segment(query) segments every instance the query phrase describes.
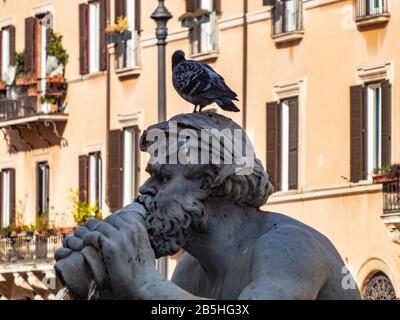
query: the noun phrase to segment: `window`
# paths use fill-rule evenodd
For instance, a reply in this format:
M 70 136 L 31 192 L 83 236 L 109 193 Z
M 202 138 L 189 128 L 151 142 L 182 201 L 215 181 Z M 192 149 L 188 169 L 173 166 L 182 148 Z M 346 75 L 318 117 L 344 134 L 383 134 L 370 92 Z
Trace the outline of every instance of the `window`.
M 132 68 L 139 65 L 139 55 L 138 51 L 139 47 L 139 40 L 141 17 L 140 18 L 141 11 L 140 7 L 141 1 L 139 0 L 115 0 L 115 18 L 123 16 L 127 18 L 128 22 L 128 30 L 132 33 L 132 38 L 129 40 L 120 42 L 116 44 L 116 53 L 117 69 Z
M 123 197 L 123 207 L 131 203 L 136 195 L 138 186 L 137 183 L 138 179 L 137 174 L 138 161 L 137 157 L 138 151 L 138 129 L 135 127 L 131 128 L 126 128 L 123 132 Z
M 267 171 L 270 176 L 270 180 L 274 186 L 276 191 L 284 191 L 293 190 L 298 188 L 298 97 L 283 99 L 280 103 L 274 102 L 267 104 Z
M 288 33 L 302 30 L 302 0 L 281 0 L 277 1 L 273 9 L 273 35 L 276 35 L 284 33 Z
M 37 183 L 38 188 L 37 192 L 38 214 L 40 216 L 49 212 L 49 166 L 47 162 L 42 162 L 37 164 L 37 173 L 38 185 Z
M 367 15 L 373 15 L 380 14 L 384 13 L 384 0 L 367 0 Z
M 1 214 L 0 215 L 0 227 L 6 227 L 14 223 L 15 223 L 15 169 L 3 169 L 0 173 L 0 182 L 1 190 L 0 194 L 1 198 L 0 209 Z
M 97 206 L 101 209 L 102 197 L 102 191 L 101 193 L 102 187 L 102 165 L 101 156 L 100 152 L 97 152 L 89 154 L 89 190 L 88 188 L 89 204 L 91 206 Z
M 101 210 L 102 202 L 102 161 L 100 152 L 94 152 L 87 155 L 83 155 L 79 157 L 79 187 L 80 201 L 88 204 L 93 207 L 96 206 Z
M 15 26 L 7 26 L 0 30 L 0 80 L 6 80 L 5 74 L 10 66 L 15 64 Z
M 365 18 L 369 19 L 373 19 L 374 17 L 378 18 L 377 22 L 383 22 L 388 21 L 389 14 L 388 13 L 388 9 L 387 0 L 354 0 L 355 18 L 357 22 L 362 22 Z M 379 19 L 385 17 L 386 15 L 387 19 Z
M 391 164 L 391 86 L 388 80 L 375 83 L 369 83 L 365 85 L 354 86 L 350 88 L 351 138 L 351 181 L 356 182 L 367 179 L 371 179 L 373 175 L 378 169 Z
M 105 35 L 105 30 L 107 22 L 107 0 L 98 0 L 85 3 L 79 4 L 79 14 L 80 50 L 80 74 L 83 75 L 90 73 L 94 73 L 106 70 L 107 68 L 107 49 Z
M 217 50 L 217 17 L 220 13 L 220 1 L 206 0 L 199 0 L 193 5 L 189 6 L 193 12 L 199 9 L 203 9 L 211 12 L 209 18 L 209 22 L 198 23 L 194 24 L 190 31 L 190 38 L 192 50 L 193 55 L 204 53 L 209 53 Z

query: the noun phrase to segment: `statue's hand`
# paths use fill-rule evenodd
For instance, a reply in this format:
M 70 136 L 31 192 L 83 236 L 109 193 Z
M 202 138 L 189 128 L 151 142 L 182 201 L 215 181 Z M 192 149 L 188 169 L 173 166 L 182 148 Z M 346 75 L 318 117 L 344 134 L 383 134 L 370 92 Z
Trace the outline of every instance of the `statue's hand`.
M 88 263 L 92 276 L 96 283 L 97 288 L 101 290 L 108 289 L 112 294 L 113 298 L 122 299 L 133 299 L 137 298 L 137 289 L 138 277 L 140 278 L 147 267 L 154 268 L 155 257 L 151 247 L 147 231 L 144 225 L 143 215 L 137 213 L 145 210 L 141 205 L 136 203 L 117 212 L 95 226 L 92 231 L 84 235 L 83 240 L 83 245 L 96 249 L 95 251 L 87 251 L 82 253 L 87 261 L 100 257 L 102 264 L 105 268 L 105 272 L 100 268 L 98 268 L 98 263 Z M 104 274 L 107 274 L 108 278 L 104 281 Z
M 68 288 L 71 296 L 75 299 L 87 299 L 89 290 L 90 281 L 90 275 L 89 271 L 86 267 L 84 258 L 81 253 L 83 246 L 83 241 L 82 239 L 84 235 L 90 232 L 90 229 L 94 227 L 98 222 L 94 220 L 89 220 L 84 227 L 80 227 L 76 229 L 73 236 L 69 236 L 64 239 L 63 248 L 56 251 L 55 256 L 56 262 L 55 269 L 58 277 L 64 286 Z

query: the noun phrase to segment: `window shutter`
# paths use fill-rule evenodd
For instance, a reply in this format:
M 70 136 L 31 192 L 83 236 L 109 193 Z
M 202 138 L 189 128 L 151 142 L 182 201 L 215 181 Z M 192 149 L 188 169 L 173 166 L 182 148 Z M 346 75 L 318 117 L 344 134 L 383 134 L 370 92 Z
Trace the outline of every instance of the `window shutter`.
M 89 24 L 88 9 L 88 5 L 84 3 L 79 5 L 79 37 L 80 59 L 80 75 L 84 75 L 89 73 L 89 62 L 88 41 L 88 30 Z
M 186 12 L 189 12 L 194 13 L 200 6 L 200 1 L 198 0 L 187 0 L 186 3 Z
M 298 98 L 290 99 L 289 106 L 289 165 L 289 189 L 292 190 L 298 189 L 298 116 L 299 118 L 298 111 Z
M 391 129 L 392 125 L 391 124 L 391 85 L 388 80 L 382 81 L 382 134 L 382 166 L 387 166 L 391 164 Z
M 1 81 L 3 76 L 2 71 L 2 31 L 0 28 L 0 79 Z M 1 227 L 1 223 L 0 225 Z
M 106 33 L 107 21 L 109 21 L 108 9 L 109 7 L 109 1 L 107 0 L 99 0 L 100 14 L 100 35 L 99 37 L 100 41 L 99 46 L 100 44 L 100 71 L 105 71 L 107 68 L 107 52 Z
M 124 16 L 125 18 L 126 14 L 126 0 L 115 0 L 115 22 L 116 22 L 118 17 Z
M 10 27 L 9 25 L 10 43 L 10 52 L 9 50 L 10 58 L 10 65 L 15 66 L 15 62 L 16 44 L 15 46 L 16 40 L 16 31 L 15 26 L 11 25 Z
M 141 28 L 141 0 L 135 0 L 135 30 L 139 32 L 140 32 Z
M 29 76 L 36 76 L 36 71 L 37 50 L 36 46 L 37 42 L 37 21 L 35 17 L 30 17 L 25 20 L 25 74 Z
M 79 200 L 84 203 L 88 203 L 88 173 L 89 157 L 86 155 L 83 155 L 79 156 Z
M 15 169 L 11 168 L 13 169 L 9 169 L 10 179 L 10 224 L 12 225 L 16 223 L 16 181 Z
M 3 200 L 4 202 L 3 195 L 3 173 L 4 172 L 0 171 L 0 228 L 4 227 L 3 226 Z
M 270 182 L 272 183 L 277 192 L 280 188 L 280 177 L 279 179 L 280 166 L 280 110 L 279 106 L 277 102 L 271 102 L 267 104 L 267 170 L 269 177 Z
M 221 10 L 221 0 L 213 0 L 213 8 L 217 15 L 221 15 L 222 11 Z
M 364 91 L 362 85 L 359 85 L 350 87 L 350 140 L 351 138 L 350 145 L 350 178 L 352 182 L 357 182 L 363 179 L 365 175 L 364 170 L 364 161 L 365 157 L 364 153 L 365 141 L 365 130 L 364 107 Z
M 122 206 L 122 187 L 123 189 L 122 180 L 122 140 L 123 138 L 121 130 L 111 130 L 109 133 L 109 144 L 108 167 L 108 186 L 107 190 L 108 196 L 108 202 L 110 211 L 113 212 L 121 208 Z

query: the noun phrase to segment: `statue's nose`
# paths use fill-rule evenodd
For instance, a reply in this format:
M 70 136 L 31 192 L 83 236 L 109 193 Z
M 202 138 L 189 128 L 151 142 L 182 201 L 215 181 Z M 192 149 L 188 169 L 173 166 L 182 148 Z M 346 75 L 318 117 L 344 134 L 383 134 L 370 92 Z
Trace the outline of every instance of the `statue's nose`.
M 155 196 L 157 192 L 157 188 L 155 184 L 150 180 L 143 184 L 139 189 L 139 193 L 145 195 Z

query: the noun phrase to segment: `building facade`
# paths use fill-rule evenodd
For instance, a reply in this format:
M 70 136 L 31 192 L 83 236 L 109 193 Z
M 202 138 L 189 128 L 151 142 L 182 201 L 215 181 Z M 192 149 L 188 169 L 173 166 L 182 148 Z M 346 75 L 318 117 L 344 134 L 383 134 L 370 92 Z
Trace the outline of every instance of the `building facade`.
M 165 4 L 174 17 L 168 22 L 167 79 L 172 78 L 170 57 L 176 49 L 184 50 L 188 57 L 208 63 L 221 74 L 232 89 L 238 93 L 240 113 L 227 115 L 247 129 L 253 138 L 257 153 L 267 169 L 276 190 L 265 209 L 285 213 L 310 225 L 323 233 L 335 244 L 366 298 L 392 298 L 400 296 L 399 215 L 398 185 L 373 184 L 373 175 L 381 168 L 400 161 L 400 131 L 397 104 L 400 94 L 396 81 L 400 71 L 397 61 L 400 51 L 395 33 L 400 27 L 400 3 L 395 0 L 201 0 L 195 1 L 167 0 Z M 57 232 L 50 234 L 27 228 L 18 234 L 8 232 L 0 241 L 0 295 L 4 298 L 51 298 L 58 287 L 52 273 L 52 253 L 61 245 L 60 240 L 77 222 L 76 213 L 95 214 L 101 212 L 103 216 L 131 202 L 147 175 L 144 169 L 148 158 L 139 152 L 137 146 L 141 132 L 157 120 L 157 51 L 154 21 L 149 18 L 159 1 L 121 0 L 70 1 L 52 0 L 7 1 L 0 3 L 0 128 L 3 134 L 0 143 L 0 199 L 1 227 L 39 224 L 43 220 L 49 221 Z M 194 110 L 174 90 L 171 81 L 167 81 L 167 117 Z M 127 38 L 119 40 L 106 35 L 106 28 L 123 15 Z M 177 258 L 171 258 L 169 269 L 170 274 Z M 392 199 L 391 208 L 387 209 L 387 198 Z

